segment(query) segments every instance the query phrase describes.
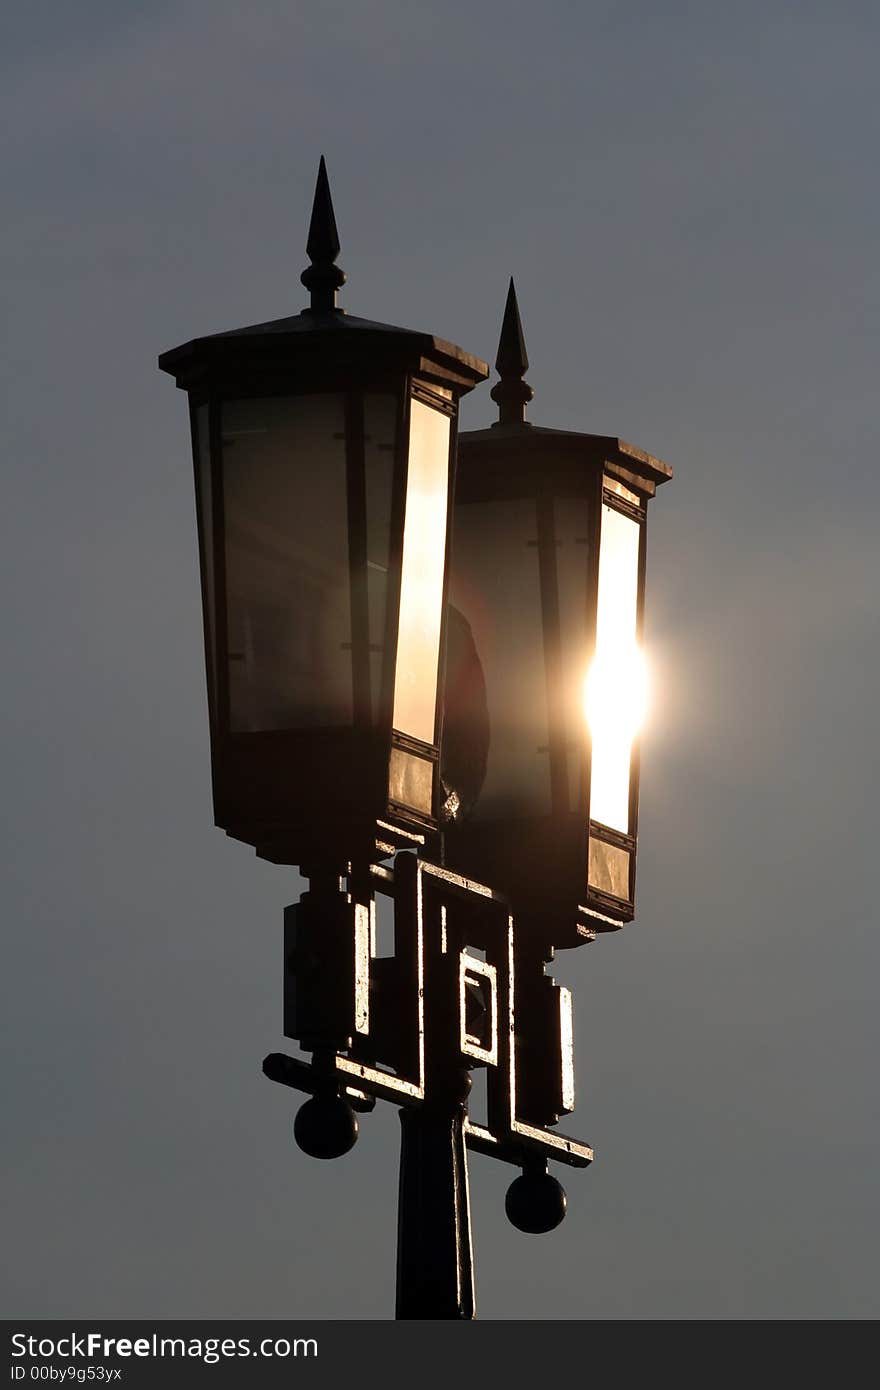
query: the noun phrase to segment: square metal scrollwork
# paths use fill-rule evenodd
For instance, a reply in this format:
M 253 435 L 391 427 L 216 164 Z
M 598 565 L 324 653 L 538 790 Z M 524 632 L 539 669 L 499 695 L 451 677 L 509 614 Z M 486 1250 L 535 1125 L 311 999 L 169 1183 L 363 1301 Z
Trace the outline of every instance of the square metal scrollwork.
M 593 1158 L 591 1147 L 556 1131 L 555 1121 L 573 1108 L 570 993 L 555 984 L 534 952 L 519 948 L 507 900 L 484 886 L 404 851 L 389 865 L 376 865 L 347 879 L 329 936 L 326 922 L 309 919 L 308 896 L 286 913 L 285 1032 L 308 1048 L 316 1046 L 302 1020 L 333 1015 L 336 1021 L 329 1058 L 341 1089 L 364 1109 L 375 1097 L 408 1107 L 424 1102 L 433 1057 L 459 1057 L 460 1065 L 487 1069 L 487 1123 L 465 1122 L 467 1146 L 517 1164 L 535 1153 L 575 1166 L 586 1166 Z M 268 1076 L 307 1091 L 317 1088 L 312 1064 L 273 1053 L 263 1065 Z M 393 906 L 393 954 L 377 955 L 376 917 Z M 349 978 L 327 977 L 347 931 L 351 943 L 344 957 L 351 962 Z M 322 1077 L 327 1078 L 327 1047 L 323 1048 Z

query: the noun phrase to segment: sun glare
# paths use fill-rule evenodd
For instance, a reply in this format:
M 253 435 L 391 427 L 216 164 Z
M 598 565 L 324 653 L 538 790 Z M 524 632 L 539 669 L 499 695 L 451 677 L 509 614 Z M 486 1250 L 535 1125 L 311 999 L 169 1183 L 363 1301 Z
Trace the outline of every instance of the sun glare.
M 592 739 L 590 794 L 590 819 L 625 833 L 630 831 L 630 776 L 632 743 L 644 723 L 648 704 L 648 672 L 644 654 L 634 641 L 601 646 L 584 681 L 584 708 Z
M 607 741 L 630 745 L 643 726 L 647 715 L 649 691 L 648 671 L 644 653 L 634 641 L 610 648 L 606 646 L 598 652 L 585 679 L 584 690 L 584 709 L 594 743 Z

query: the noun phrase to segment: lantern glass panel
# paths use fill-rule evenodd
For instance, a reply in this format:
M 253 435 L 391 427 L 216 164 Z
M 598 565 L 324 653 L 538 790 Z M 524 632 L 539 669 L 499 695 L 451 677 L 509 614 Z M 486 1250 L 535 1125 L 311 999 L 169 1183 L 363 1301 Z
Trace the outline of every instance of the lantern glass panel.
M 223 499 L 226 543 L 226 602 L 230 728 L 233 732 L 349 724 L 352 718 L 351 620 L 344 397 L 338 393 L 225 401 L 222 416 Z
M 585 815 L 586 734 L 583 692 L 589 661 L 590 642 L 589 599 L 591 536 L 591 506 L 588 498 L 581 496 L 554 498 L 556 575 L 559 618 L 559 703 L 560 735 L 564 746 L 570 811 L 582 810 Z
M 399 747 L 392 747 L 389 766 L 389 797 L 393 802 L 416 811 L 425 816 L 431 816 L 433 801 L 433 763 Z
M 630 899 L 630 882 L 631 852 L 591 835 L 589 842 L 589 887 L 616 898 L 626 900 Z
M 203 606 L 205 627 L 208 693 L 212 712 L 216 707 L 216 636 L 214 631 L 216 590 L 215 581 L 213 505 L 213 492 L 211 466 L 209 405 L 205 404 L 198 407 L 194 413 L 196 477 L 196 503 L 201 551 L 204 592 Z
M 386 648 L 386 629 L 388 602 L 388 578 L 390 561 L 391 513 L 395 450 L 399 400 L 392 394 L 367 394 L 364 399 L 364 458 L 366 514 L 366 575 L 368 619 L 368 639 L 371 719 L 374 724 L 378 721 L 383 697 L 383 676 Z
M 404 527 L 396 677 L 393 714 L 394 729 L 428 744 L 434 743 L 446 542 L 449 470 L 450 418 L 414 398 L 411 403 L 405 521 Z
M 585 686 L 586 708 L 592 736 L 590 818 L 623 834 L 630 831 L 630 793 L 632 746 L 643 717 L 645 700 L 645 669 L 638 643 L 638 594 L 641 524 L 605 502 L 602 508 L 595 656 Z
M 547 687 L 543 659 L 543 634 L 536 506 L 534 498 L 470 503 L 456 508 L 451 601 L 469 623 L 476 652 L 462 642 L 456 651 L 455 624 L 451 622 L 447 680 L 448 702 L 464 714 L 455 744 L 444 739 L 444 774 L 449 787 L 460 795 L 463 813 L 477 820 L 544 815 L 551 810 Z M 483 679 L 488 710 L 488 749 L 484 784 L 468 789 L 483 755 L 484 724 L 480 717 Z M 471 668 L 478 658 L 483 673 Z

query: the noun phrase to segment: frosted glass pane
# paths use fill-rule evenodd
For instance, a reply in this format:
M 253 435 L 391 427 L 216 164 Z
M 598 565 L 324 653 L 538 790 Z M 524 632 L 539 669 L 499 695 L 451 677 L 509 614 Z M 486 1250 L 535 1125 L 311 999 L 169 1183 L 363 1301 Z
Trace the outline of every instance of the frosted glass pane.
M 408 474 L 405 517 L 393 725 L 397 730 L 428 743 L 434 742 L 446 537 L 450 418 L 414 399 L 411 403 Z
M 444 732 L 443 775 L 446 790 L 460 793 L 464 812 L 476 820 L 545 814 L 550 811 L 549 737 L 535 500 L 461 504 L 456 508 L 451 578 L 451 601 L 470 626 L 482 672 L 472 669 L 475 657 L 468 643 L 450 644 L 447 660 L 447 726 Z M 483 677 L 488 707 L 488 754 L 485 749 L 486 729 L 481 712 Z M 482 787 L 472 781 L 486 756 L 486 771 Z
M 367 394 L 364 399 L 364 466 L 365 470 L 367 594 L 371 716 L 375 723 L 379 715 L 385 652 L 394 457 L 399 399 L 391 395 Z
M 599 891 L 629 901 L 630 893 L 630 852 L 592 837 L 589 841 L 589 886 Z
M 645 682 L 644 664 L 637 643 L 637 621 L 640 524 L 605 503 L 602 512 L 595 657 L 586 684 L 586 705 L 592 736 L 591 790 L 590 816 L 598 822 L 624 832 L 629 832 L 629 799 L 632 744 L 644 714 Z
M 559 716 L 563 722 L 567 758 L 569 809 L 586 811 L 583 785 L 586 773 L 586 735 L 584 701 L 584 683 L 589 663 L 590 639 L 588 592 L 590 549 L 590 503 L 587 497 L 568 496 L 554 499 L 555 546 L 560 634 L 560 667 Z
M 389 767 L 389 796 L 393 801 L 416 810 L 427 816 L 432 815 L 433 765 L 430 761 L 398 748 L 392 748 Z
M 347 724 L 352 720 L 351 636 L 344 407 L 342 395 L 318 395 L 225 402 L 222 421 L 229 675 L 230 727 L 234 732 Z

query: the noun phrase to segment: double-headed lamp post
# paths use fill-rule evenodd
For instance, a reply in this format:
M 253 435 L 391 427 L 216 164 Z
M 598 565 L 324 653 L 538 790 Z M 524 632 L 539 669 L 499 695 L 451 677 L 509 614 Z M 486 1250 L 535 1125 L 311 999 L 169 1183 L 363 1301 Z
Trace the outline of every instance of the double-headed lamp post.
M 397 1316 L 404 1318 L 471 1318 L 475 1315 L 466 1149 L 489 1153 L 523 1170 L 508 1192 L 507 1214 L 523 1231 L 548 1231 L 562 1219 L 566 1200 L 547 1159 L 585 1167 L 593 1151 L 554 1128 L 574 1104 L 570 995 L 543 972 L 556 947 L 579 945 L 633 917 L 638 790 L 637 714 L 643 683 L 640 644 L 644 598 L 646 505 L 670 469 L 617 439 L 541 429 L 524 423 L 527 360 L 512 282 L 499 346 L 498 425 L 455 438 L 459 399 L 488 376 L 487 365 L 440 338 L 350 316 L 337 307 L 339 242 L 323 158 L 307 237 L 309 306 L 297 315 L 187 342 L 158 359 L 190 397 L 216 824 L 272 862 L 299 866 L 310 888 L 285 914 L 284 1031 L 310 1058 L 269 1054 L 265 1074 L 311 1095 L 295 1119 L 296 1142 L 315 1158 L 339 1157 L 356 1142 L 357 1114 L 385 1098 L 401 1108 Z M 486 1068 L 488 1115 L 478 1123 L 467 1115 L 471 1072 Z M 376 926 L 389 905 L 393 911 L 393 949 L 387 953 Z

